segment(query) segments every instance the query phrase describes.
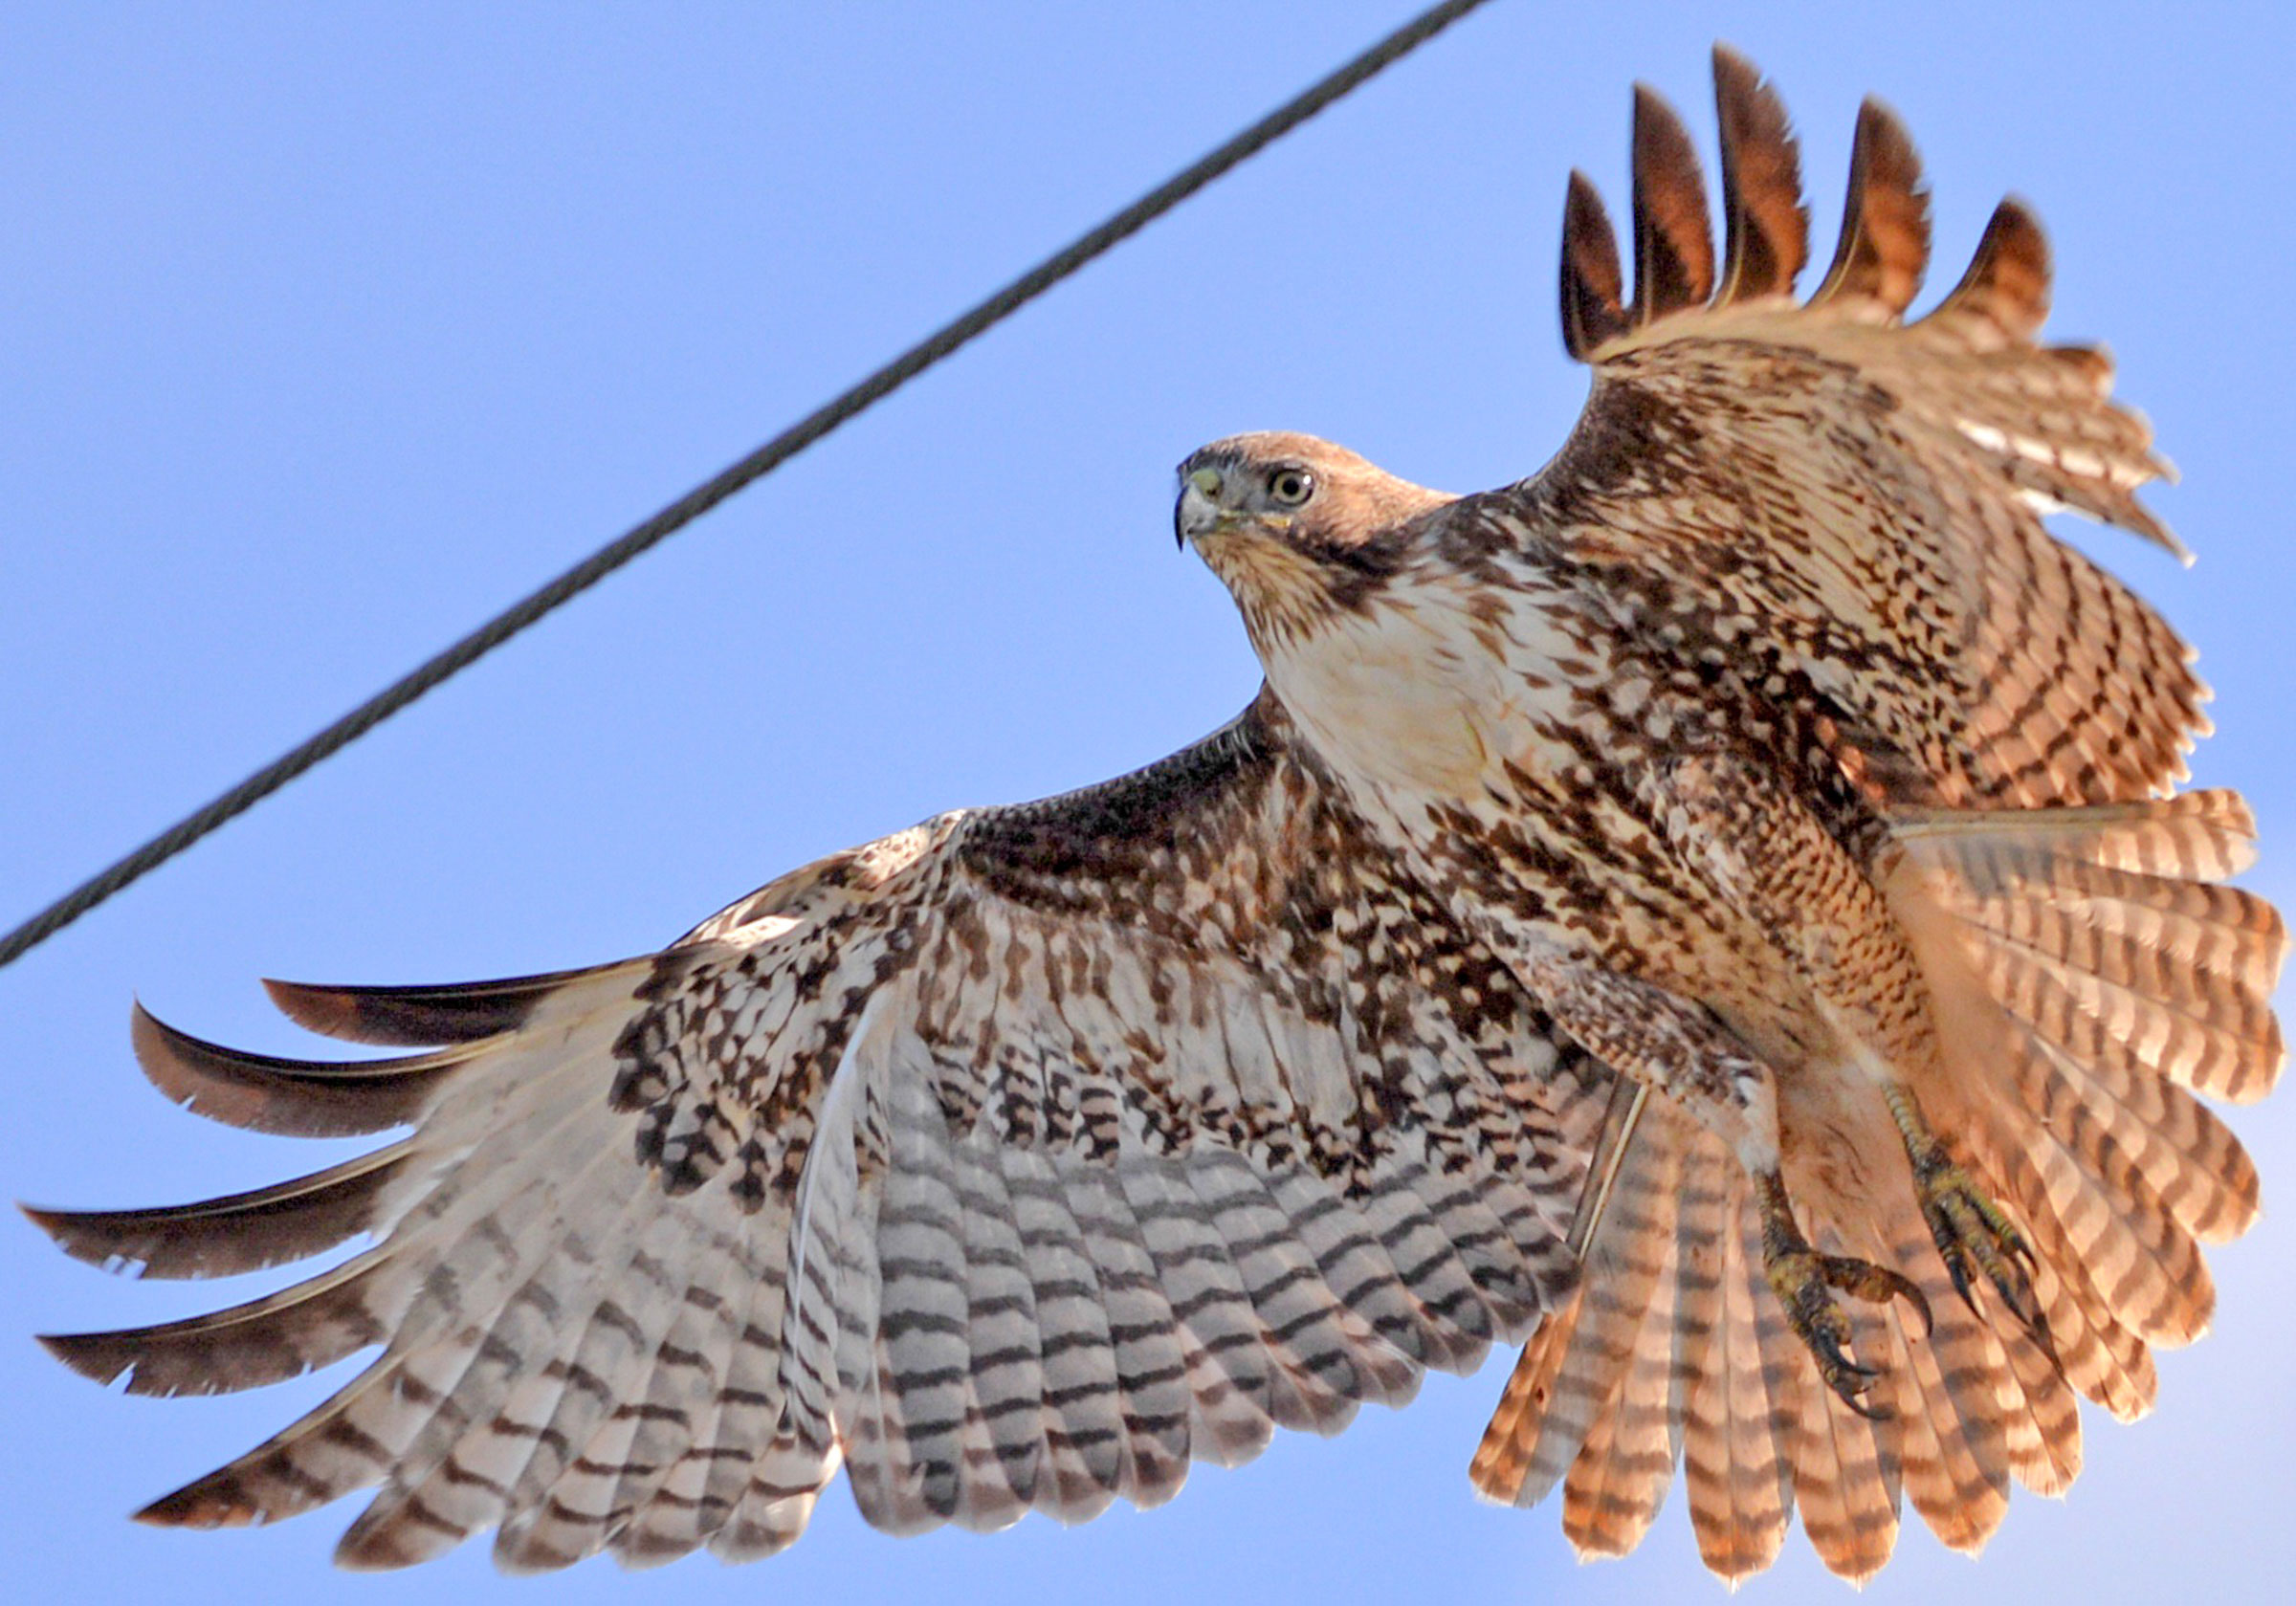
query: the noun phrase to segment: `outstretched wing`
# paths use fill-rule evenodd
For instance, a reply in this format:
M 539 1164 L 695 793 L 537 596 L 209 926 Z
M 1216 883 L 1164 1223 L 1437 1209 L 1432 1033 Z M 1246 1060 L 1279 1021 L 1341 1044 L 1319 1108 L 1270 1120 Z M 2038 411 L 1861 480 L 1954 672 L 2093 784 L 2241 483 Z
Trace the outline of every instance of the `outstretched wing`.
M 309 1281 L 238 1308 L 161 1327 L 48 1340 L 75 1369 L 152 1395 L 240 1390 L 382 1347 L 343 1390 L 268 1443 L 150 1507 L 150 1520 L 206 1526 L 279 1518 L 380 1485 L 340 1551 L 352 1565 L 410 1564 L 495 1525 L 504 1566 L 551 1568 L 608 1547 L 628 1562 L 660 1562 L 702 1545 L 742 1558 L 789 1544 L 842 1459 L 865 1516 L 887 1529 L 1005 1525 L 1032 1507 L 1069 1520 L 1173 1494 L 1191 1457 L 1231 1463 L 1255 1454 L 1277 1425 L 1336 1432 L 1362 1400 L 1402 1401 L 1427 1366 L 1463 1371 L 1536 1323 L 1573 1276 L 1562 1242 L 1608 1076 L 1556 1039 L 1500 965 L 1400 881 L 1292 745 L 1282 711 L 1267 696 L 1219 735 L 1136 776 L 1037 805 L 949 815 L 777 880 L 658 956 L 586 972 L 457 988 L 274 988 L 298 1022 L 354 1042 L 448 1045 L 400 1059 L 323 1066 L 231 1053 L 139 1017 L 138 1049 L 162 1089 L 203 1113 L 270 1133 L 409 1132 L 373 1154 L 277 1188 L 170 1210 L 33 1214 L 74 1254 L 170 1277 L 226 1274 L 308 1256 L 362 1233 L 372 1245 Z
M 1822 285 L 1805 304 L 1791 297 L 1808 249 L 1795 146 L 1782 105 L 1747 62 L 1716 49 L 1726 245 L 1717 267 L 1699 166 L 1679 120 L 1650 92 L 1637 93 L 1634 136 L 1634 294 L 1625 297 L 1617 247 L 1591 186 L 1574 174 L 1566 207 L 1562 276 L 1564 341 L 1595 372 L 1592 398 L 1569 443 L 1536 477 L 1446 509 L 1461 539 L 1571 579 L 1612 616 L 1744 705 L 1799 704 L 1837 762 L 1882 809 L 2125 803 L 2168 790 L 2204 720 L 2189 650 L 2147 604 L 2042 526 L 2042 511 L 2067 507 L 2182 551 L 2133 497 L 2161 470 L 2142 419 L 2109 402 L 2110 363 L 2095 348 L 2037 346 L 2049 280 L 2042 235 L 2020 204 L 2000 205 L 1962 282 L 1923 319 L 1903 323 L 1928 261 L 1927 214 L 1911 143 L 1888 111 L 1868 100 L 1859 118 L 1843 236 Z M 2008 1477 L 2059 1493 L 2080 1464 L 2080 1429 L 2069 1376 L 2125 1415 L 2150 1401 L 2150 1360 L 2122 1329 L 2046 1359 L 1998 1345 L 1938 1284 L 1936 1331 L 1886 1365 L 1905 1395 L 1902 1429 L 1866 1422 L 1816 1388 L 1767 1288 L 1743 1176 L 1715 1142 L 1654 1103 L 1604 1129 L 1592 1162 L 1609 1208 L 1588 1213 L 1582 1289 L 1525 1352 L 1471 1468 L 1485 1495 L 1528 1506 L 1561 1485 L 1566 1530 L 1583 1554 L 1619 1554 L 1640 1542 L 1680 1462 L 1698 1542 L 1711 1567 L 1733 1581 L 1771 1564 L 1797 1506 L 1819 1554 L 1837 1573 L 1863 1579 L 1888 1556 L 1904 1492 L 1949 1546 L 1976 1550 L 2002 1517 Z M 2180 1105 L 2197 1172 L 2247 1183 L 2212 1121 Z M 1918 1222 L 1873 1226 L 1906 1267 L 1928 1266 Z M 2277 925 L 2259 924 L 2257 947 L 2277 953 Z
M 1623 303 L 1619 253 L 1591 185 L 1575 173 L 1566 209 L 1561 296 L 1566 343 L 1596 370 L 1589 406 L 1562 452 L 1534 479 L 1460 505 L 1468 518 L 1501 521 L 1632 625 L 1697 665 L 1733 666 L 1757 696 L 1812 691 L 1840 721 L 1839 759 L 1868 781 L 1876 800 L 1968 806 L 2118 802 L 2166 791 L 2204 721 L 2189 649 L 2147 604 L 2042 526 L 2041 512 L 2064 507 L 2182 550 L 2133 495 L 2162 472 L 2144 420 L 2108 400 L 2112 364 L 2097 347 L 2036 345 L 2047 304 L 2049 266 L 2042 231 L 2020 202 L 2000 204 L 1961 283 L 1922 319 L 1902 322 L 1928 263 L 1927 205 L 1911 143 L 1890 112 L 1869 99 L 1858 122 L 1843 234 L 1830 272 L 1805 304 L 1792 298 L 1807 244 L 1795 145 L 1779 100 L 1740 56 L 1715 51 L 1727 248 L 1717 275 L 1699 165 L 1679 120 L 1654 94 L 1638 93 L 1634 133 L 1635 294 Z

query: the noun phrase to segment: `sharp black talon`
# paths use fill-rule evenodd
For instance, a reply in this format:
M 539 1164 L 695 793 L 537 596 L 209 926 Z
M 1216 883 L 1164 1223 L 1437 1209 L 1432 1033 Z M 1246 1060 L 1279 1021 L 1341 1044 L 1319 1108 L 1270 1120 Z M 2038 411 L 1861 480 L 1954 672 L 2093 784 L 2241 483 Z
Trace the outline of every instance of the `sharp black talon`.
M 1895 1419 L 1896 1414 L 1890 1406 L 1879 1404 L 1868 1405 L 1856 1396 L 1841 1395 L 1843 1403 L 1857 1415 L 1873 1421 L 1889 1421 Z
M 1926 1325 L 1930 1314 L 1926 1297 L 1918 1286 L 1903 1274 L 1886 1267 L 1875 1268 L 1888 1291 L 1888 1297 L 1902 1298 L 1922 1313 Z
M 2010 1308 L 2028 1335 L 2042 1345 L 2044 1350 L 2052 1350 L 2044 1314 L 2028 1286 L 2019 1299 L 2010 1302 Z
M 1963 1302 L 1975 1314 L 1977 1310 L 1971 1284 L 1964 1266 L 1956 1254 L 1948 1253 L 1945 1258 L 1951 1280 L 1956 1292 Z
M 1923 1322 L 1925 1340 L 1934 1336 L 1934 1318 L 1930 1303 L 1919 1288 L 1907 1280 L 1904 1291 L 1904 1295 L 1918 1312 Z
M 1856 1377 L 1870 1379 L 1880 1375 L 1879 1370 L 1857 1364 L 1831 1335 L 1820 1331 L 1810 1340 L 1812 1346 L 1832 1370 Z M 1837 1383 L 1837 1392 L 1841 1392 Z

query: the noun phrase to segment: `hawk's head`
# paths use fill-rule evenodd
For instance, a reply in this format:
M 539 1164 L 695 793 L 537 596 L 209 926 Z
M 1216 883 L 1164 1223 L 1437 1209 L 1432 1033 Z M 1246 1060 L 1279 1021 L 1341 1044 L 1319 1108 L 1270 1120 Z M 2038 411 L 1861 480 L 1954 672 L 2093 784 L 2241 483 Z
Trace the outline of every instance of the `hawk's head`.
M 1181 464 L 1175 534 L 1196 548 L 1235 597 L 1258 646 L 1309 630 L 1336 611 L 1358 606 L 1390 577 L 1402 556 L 1401 532 L 1414 517 L 1453 499 L 1389 474 L 1345 449 L 1305 434 L 1262 432 L 1233 436 L 1202 448 Z

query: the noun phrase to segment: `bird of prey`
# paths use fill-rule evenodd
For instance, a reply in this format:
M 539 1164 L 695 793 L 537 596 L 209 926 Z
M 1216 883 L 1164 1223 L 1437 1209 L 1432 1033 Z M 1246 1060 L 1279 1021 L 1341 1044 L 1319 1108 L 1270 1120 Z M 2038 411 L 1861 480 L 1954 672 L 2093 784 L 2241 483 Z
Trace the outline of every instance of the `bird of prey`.
M 1267 678 L 1251 706 L 1204 741 L 1132 775 L 1046 802 L 954 812 L 782 876 L 655 955 L 586 970 L 461 986 L 272 986 L 292 1018 L 331 1037 L 420 1051 L 339 1064 L 237 1054 L 137 1015 L 137 1051 L 166 1094 L 214 1119 L 283 1135 L 400 1134 L 364 1156 L 268 1189 L 177 1208 L 33 1214 L 74 1255 L 175 1278 L 237 1273 L 366 1242 L 318 1276 L 246 1305 L 155 1327 L 47 1340 L 73 1369 L 150 1395 L 245 1389 L 375 1349 L 370 1364 L 299 1422 L 142 1514 L 188 1527 L 273 1520 L 373 1489 L 338 1552 L 349 1566 L 410 1565 L 490 1528 L 505 1568 L 765 1555 L 793 1542 L 840 1465 L 866 1518 L 896 1533 L 1165 1501 L 1195 1460 L 1246 1461 L 1281 1426 L 1327 1432 L 1503 1345 L 1526 1345 L 1471 1470 L 1486 1497 L 1529 1505 L 1561 1485 L 1565 1530 L 1583 1552 L 1631 1550 L 1681 1465 L 1702 1554 L 1733 1580 L 1772 1562 L 1795 1510 L 1828 1567 L 1863 1578 L 1888 1558 L 1905 1498 L 1949 1546 L 1975 1551 L 2003 1519 L 2011 1483 L 2061 1491 L 2080 1466 L 2079 1395 L 2130 1418 L 2152 1401 L 2151 1347 L 2197 1338 L 2213 1308 L 2200 1249 L 2254 1221 L 2258 1177 L 2208 1100 L 2260 1097 L 2284 1057 L 2269 1001 L 2285 941 L 2274 911 L 2225 882 L 2249 857 L 2251 817 L 2230 793 L 2175 791 L 2204 699 L 2185 646 L 2133 592 L 2043 529 L 2042 511 L 2068 508 L 2175 546 L 2133 494 L 2161 470 L 2096 349 L 2037 345 L 2049 275 L 2037 224 L 2004 202 L 1957 287 L 1909 323 L 1928 245 L 1912 145 L 1876 102 L 1860 115 L 1842 241 L 1815 295 L 1794 299 L 1807 247 L 1795 145 L 1780 102 L 1742 57 L 1717 50 L 1723 249 L 1683 125 L 1646 90 L 1635 100 L 1632 293 L 1593 187 L 1575 176 L 1564 213 L 1563 337 L 1595 376 L 1581 422 L 1544 470 L 1496 491 L 1453 497 L 1296 434 L 1225 439 L 1181 465 L 1176 530 L 1231 589 Z

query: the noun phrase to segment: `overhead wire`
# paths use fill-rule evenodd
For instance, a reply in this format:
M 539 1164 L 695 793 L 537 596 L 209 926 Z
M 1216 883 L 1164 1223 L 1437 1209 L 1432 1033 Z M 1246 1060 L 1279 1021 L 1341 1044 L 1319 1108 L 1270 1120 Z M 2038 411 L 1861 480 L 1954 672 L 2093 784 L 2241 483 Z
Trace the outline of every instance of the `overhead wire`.
M 1395 62 L 1489 0 L 1446 0 L 1418 15 L 743 457 L 439 652 L 304 741 L 55 900 L 0 938 L 0 967 L 4 967 L 562 606 L 886 397 Z

